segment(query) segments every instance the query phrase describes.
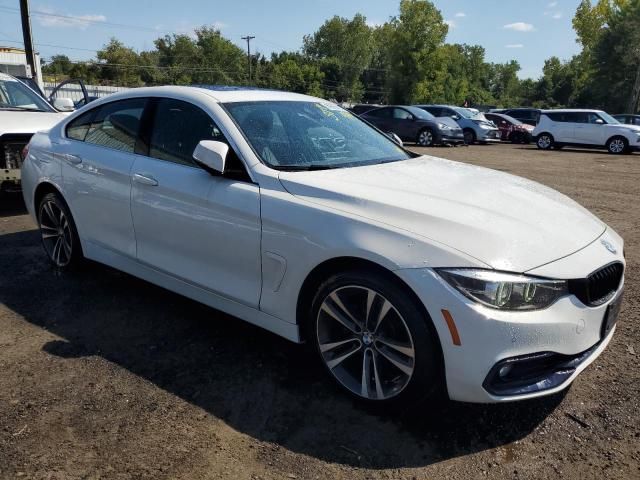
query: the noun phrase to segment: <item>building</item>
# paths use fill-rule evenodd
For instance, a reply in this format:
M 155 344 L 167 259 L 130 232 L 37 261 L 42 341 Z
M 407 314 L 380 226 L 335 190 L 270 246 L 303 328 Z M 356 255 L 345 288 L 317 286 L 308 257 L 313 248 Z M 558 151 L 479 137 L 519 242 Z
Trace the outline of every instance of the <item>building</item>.
M 0 72 L 6 73 L 18 77 L 33 77 L 41 88 L 43 88 L 42 75 L 40 61 L 40 57 L 38 53 L 35 54 L 36 60 L 36 71 L 33 75 L 27 62 L 25 51 L 14 47 L 6 47 L 0 46 Z

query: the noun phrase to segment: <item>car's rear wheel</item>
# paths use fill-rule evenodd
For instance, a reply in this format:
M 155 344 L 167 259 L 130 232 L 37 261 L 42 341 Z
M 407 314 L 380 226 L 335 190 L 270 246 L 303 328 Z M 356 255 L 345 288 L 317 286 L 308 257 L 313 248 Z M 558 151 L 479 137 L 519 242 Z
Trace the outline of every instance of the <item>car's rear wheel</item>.
M 516 144 L 522 143 L 523 141 L 523 137 L 522 133 L 518 132 L 512 132 L 510 138 L 511 143 Z
M 422 310 L 400 286 L 376 272 L 360 271 L 352 271 L 334 275 L 321 285 L 312 303 L 310 318 L 313 342 L 322 362 L 332 377 L 343 390 L 360 400 L 377 404 L 400 404 L 412 403 L 441 392 L 442 367 L 438 341 L 430 320 Z
M 466 129 L 463 131 L 465 144 L 470 145 L 476 142 L 476 135 L 474 131 L 470 129 Z
M 622 154 L 628 151 L 629 147 L 627 139 L 623 137 L 617 136 L 619 137 L 614 137 L 609 140 L 606 145 L 608 152 L 612 154 Z
M 424 147 L 429 147 L 434 145 L 434 135 L 432 129 L 426 128 L 419 132 L 417 140 L 417 145 Z
M 536 144 L 538 148 L 544 150 L 548 150 L 554 147 L 554 139 L 552 135 L 548 133 L 542 133 L 537 137 Z
M 43 248 L 52 263 L 60 269 L 67 269 L 78 265 L 83 259 L 82 250 L 74 221 L 66 204 L 58 193 L 47 193 L 40 202 L 38 209 L 38 220 Z

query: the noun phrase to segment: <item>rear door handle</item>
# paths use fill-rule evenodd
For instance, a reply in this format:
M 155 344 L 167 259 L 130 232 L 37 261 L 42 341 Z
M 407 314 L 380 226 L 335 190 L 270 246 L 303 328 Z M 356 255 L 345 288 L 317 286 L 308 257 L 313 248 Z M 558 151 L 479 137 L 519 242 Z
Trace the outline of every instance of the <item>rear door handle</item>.
M 134 173 L 133 176 L 133 181 L 140 184 L 150 186 L 156 186 L 158 185 L 158 181 L 152 176 L 148 174 L 138 173 Z

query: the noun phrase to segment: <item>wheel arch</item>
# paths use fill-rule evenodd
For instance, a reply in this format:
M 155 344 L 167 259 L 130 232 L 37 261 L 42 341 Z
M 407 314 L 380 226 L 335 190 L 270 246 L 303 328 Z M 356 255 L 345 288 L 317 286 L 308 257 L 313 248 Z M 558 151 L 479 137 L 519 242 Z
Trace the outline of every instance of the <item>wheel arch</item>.
M 302 340 L 304 341 L 307 333 L 307 328 L 305 314 L 320 284 L 332 275 L 351 270 L 363 270 L 377 273 L 385 277 L 406 291 L 413 302 L 433 329 L 433 333 L 438 339 L 438 344 L 442 355 L 440 343 L 433 321 L 426 308 L 414 290 L 401 278 L 391 270 L 371 260 L 358 257 L 344 256 L 328 259 L 319 264 L 310 271 L 303 282 L 298 294 L 296 308 L 296 319 L 301 331 Z
M 613 140 L 617 138 L 619 138 L 623 140 L 626 144 L 628 147 L 629 145 L 629 139 L 627 139 L 624 135 L 617 133 L 619 134 L 614 134 L 612 135 L 606 140 L 605 145 L 606 146 Z
M 44 181 L 37 185 L 36 189 L 34 191 L 33 202 L 34 200 L 34 210 L 37 218 L 37 211 L 39 207 L 40 203 L 44 196 L 50 193 L 54 193 L 58 194 L 68 207 L 68 205 L 61 191 L 57 186 L 50 182 Z

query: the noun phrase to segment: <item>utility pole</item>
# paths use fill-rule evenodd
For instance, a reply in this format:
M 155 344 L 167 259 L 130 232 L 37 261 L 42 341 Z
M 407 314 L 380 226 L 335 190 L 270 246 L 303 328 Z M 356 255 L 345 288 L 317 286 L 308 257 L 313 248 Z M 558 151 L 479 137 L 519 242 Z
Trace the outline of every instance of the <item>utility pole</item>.
M 248 65 L 249 84 L 250 82 L 251 84 L 251 77 L 252 63 L 251 59 L 250 42 L 253 39 L 255 39 L 255 36 L 254 36 L 246 35 L 248 36 L 240 37 L 244 40 L 246 40 L 247 44 Z
M 29 8 L 28 0 L 20 0 L 21 20 L 22 23 L 23 39 L 27 63 L 30 66 L 32 78 L 37 78 L 36 59 L 34 54 Z

